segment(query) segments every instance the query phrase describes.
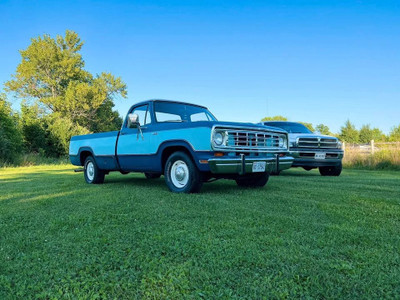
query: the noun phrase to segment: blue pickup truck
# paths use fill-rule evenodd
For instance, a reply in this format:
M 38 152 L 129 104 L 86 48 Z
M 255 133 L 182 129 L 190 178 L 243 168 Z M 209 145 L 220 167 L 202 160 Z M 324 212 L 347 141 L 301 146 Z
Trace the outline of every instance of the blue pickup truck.
M 131 172 L 142 172 L 149 179 L 154 179 L 164 175 L 168 187 L 172 192 L 183 193 L 199 192 L 203 183 L 223 178 L 236 180 L 238 186 L 251 187 L 262 187 L 267 183 L 270 173 L 290 168 L 294 159 L 288 155 L 288 136 L 285 131 L 261 125 L 226 122 L 219 122 L 206 107 L 187 103 L 163 100 L 149 100 L 133 105 L 129 110 L 120 131 L 93 134 L 71 137 L 69 153 L 71 164 L 84 167 L 84 178 L 88 184 L 99 184 L 104 182 L 105 175 L 112 171 L 118 171 L 124 174 Z

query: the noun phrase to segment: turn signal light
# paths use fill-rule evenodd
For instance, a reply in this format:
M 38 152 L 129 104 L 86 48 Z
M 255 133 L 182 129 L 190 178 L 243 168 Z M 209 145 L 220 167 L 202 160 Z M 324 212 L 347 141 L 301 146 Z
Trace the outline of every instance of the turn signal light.
M 213 155 L 216 157 L 220 157 L 224 156 L 224 153 L 220 152 L 217 152 Z

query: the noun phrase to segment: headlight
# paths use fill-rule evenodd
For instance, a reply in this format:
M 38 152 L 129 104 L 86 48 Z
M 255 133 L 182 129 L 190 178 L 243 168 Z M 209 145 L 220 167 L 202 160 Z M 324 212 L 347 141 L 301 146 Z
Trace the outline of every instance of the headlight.
M 224 137 L 223 133 L 219 132 L 218 132 L 214 134 L 213 141 L 216 146 L 220 146 L 222 145 L 224 141 Z
M 285 141 L 281 136 L 279 139 L 279 148 L 283 148 L 285 145 Z
M 289 146 L 292 147 L 296 147 L 296 142 L 293 141 L 289 143 Z
M 338 149 L 343 149 L 343 145 L 342 142 L 338 141 L 337 146 Z

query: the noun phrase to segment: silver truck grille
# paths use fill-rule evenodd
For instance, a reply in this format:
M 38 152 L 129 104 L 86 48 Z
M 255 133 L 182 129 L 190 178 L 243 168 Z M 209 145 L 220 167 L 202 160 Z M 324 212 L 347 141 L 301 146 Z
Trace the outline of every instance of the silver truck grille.
M 235 129 L 225 128 L 216 128 L 215 131 L 222 132 L 227 135 L 226 139 L 226 143 L 222 146 L 216 147 L 214 144 L 214 149 L 218 150 L 240 152 L 266 152 L 279 150 L 282 151 L 287 151 L 287 135 L 283 133 L 272 132 L 267 130 L 266 131 L 254 130 Z M 284 143 L 283 147 L 279 147 L 280 143 L 279 138 L 283 139 Z
M 337 148 L 339 142 L 335 139 L 329 138 L 299 138 L 298 141 L 298 147 L 305 148 L 317 148 L 328 149 Z

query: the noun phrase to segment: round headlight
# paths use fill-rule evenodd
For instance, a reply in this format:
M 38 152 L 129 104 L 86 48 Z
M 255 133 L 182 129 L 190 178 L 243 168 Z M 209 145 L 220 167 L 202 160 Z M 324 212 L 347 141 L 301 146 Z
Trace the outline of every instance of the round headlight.
M 285 142 L 283 138 L 279 138 L 279 148 L 283 148 L 285 144 Z
M 218 132 L 216 133 L 215 134 L 213 140 L 215 145 L 220 146 L 223 144 L 224 137 L 222 133 Z

